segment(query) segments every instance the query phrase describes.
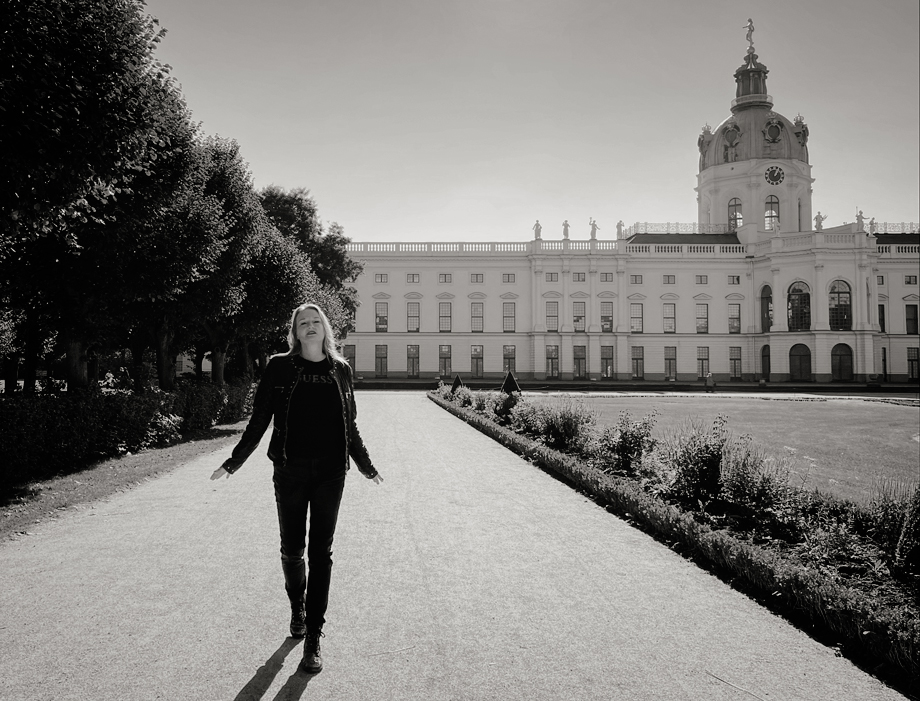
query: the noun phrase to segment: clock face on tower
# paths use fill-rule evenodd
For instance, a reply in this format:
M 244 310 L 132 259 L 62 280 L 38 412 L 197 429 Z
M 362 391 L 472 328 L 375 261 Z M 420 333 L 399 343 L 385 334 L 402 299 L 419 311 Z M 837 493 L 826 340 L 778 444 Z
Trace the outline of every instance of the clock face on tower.
M 777 185 L 783 182 L 784 178 L 784 171 L 778 166 L 770 166 L 765 172 L 765 180 L 772 185 Z

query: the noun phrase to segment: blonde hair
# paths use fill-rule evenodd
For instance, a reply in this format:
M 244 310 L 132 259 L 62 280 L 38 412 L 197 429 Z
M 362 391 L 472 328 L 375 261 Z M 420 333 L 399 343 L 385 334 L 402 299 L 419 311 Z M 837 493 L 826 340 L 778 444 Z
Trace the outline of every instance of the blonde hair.
M 321 308 L 315 303 L 309 302 L 296 307 L 292 314 L 287 337 L 289 348 L 287 355 L 296 355 L 301 353 L 301 344 L 296 334 L 296 328 L 297 318 L 300 313 L 308 309 L 314 309 L 318 314 L 324 329 L 323 349 L 327 357 L 347 364 L 347 360 L 338 350 L 335 335 L 328 318 Z

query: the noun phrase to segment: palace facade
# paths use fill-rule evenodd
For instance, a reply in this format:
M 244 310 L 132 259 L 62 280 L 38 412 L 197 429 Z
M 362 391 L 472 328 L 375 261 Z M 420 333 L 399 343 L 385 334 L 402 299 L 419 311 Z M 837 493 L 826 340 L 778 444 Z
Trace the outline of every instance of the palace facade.
M 765 86 L 768 72 L 751 47 L 735 74 L 737 89 L 730 116 L 713 129 L 707 125 L 699 138 L 698 223 L 617 225 L 617 240 L 543 240 L 537 226 L 533 240 L 516 242 L 350 243 L 349 254 L 365 265 L 356 285 L 361 304 L 343 350 L 360 378 L 501 379 L 509 369 L 520 379 L 696 381 L 711 372 L 716 380 L 784 382 L 917 381 L 920 238 L 915 224 L 865 222 L 860 212 L 856 222 L 824 230 L 822 216 L 812 212 L 812 181 L 808 150 L 808 127 L 800 115 L 791 121 L 775 111 Z

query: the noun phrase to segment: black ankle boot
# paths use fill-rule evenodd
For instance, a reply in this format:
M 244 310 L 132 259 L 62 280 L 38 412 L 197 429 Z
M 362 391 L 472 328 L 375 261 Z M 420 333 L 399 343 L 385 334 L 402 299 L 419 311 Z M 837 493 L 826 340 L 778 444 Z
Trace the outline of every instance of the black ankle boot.
M 304 602 L 301 600 L 291 602 L 291 610 L 292 610 L 290 626 L 290 631 L 291 637 L 298 638 L 303 638 L 306 632 Z
M 315 674 L 321 671 L 323 667 L 323 661 L 320 652 L 320 637 L 325 637 L 320 629 L 307 629 L 304 643 L 303 658 L 300 664 L 301 669 L 310 674 Z

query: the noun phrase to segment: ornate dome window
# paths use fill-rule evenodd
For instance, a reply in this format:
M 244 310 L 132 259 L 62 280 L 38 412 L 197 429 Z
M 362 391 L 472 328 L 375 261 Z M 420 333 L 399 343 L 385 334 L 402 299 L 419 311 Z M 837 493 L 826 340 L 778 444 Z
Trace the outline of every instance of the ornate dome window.
M 783 123 L 775 116 L 774 116 L 768 120 L 762 130 L 765 140 L 770 143 L 776 143 L 780 141 L 783 131 Z
M 728 222 L 732 230 L 736 230 L 743 225 L 742 208 L 742 204 L 740 198 L 732 198 L 728 204 Z
M 729 163 L 737 161 L 737 148 L 740 144 L 741 131 L 735 122 L 731 122 L 722 130 L 722 137 L 724 142 L 723 147 L 723 162 Z

